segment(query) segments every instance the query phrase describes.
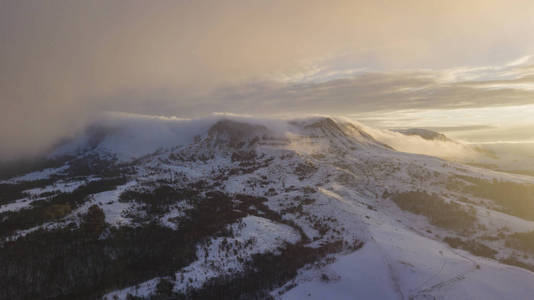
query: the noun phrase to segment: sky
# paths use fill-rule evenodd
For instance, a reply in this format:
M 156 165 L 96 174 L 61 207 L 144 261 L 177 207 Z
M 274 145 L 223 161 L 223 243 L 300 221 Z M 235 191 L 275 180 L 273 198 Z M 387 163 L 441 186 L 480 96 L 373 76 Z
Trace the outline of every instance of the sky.
M 194 118 L 221 112 L 249 115 L 292 115 L 317 114 L 339 115 L 380 127 L 392 128 L 419 127 L 433 128 L 470 142 L 511 142 L 534 141 L 534 41 L 534 2 L 530 0 L 402 1 L 316 1 L 312 0 L 184 1 L 133 1 L 0 0 L 0 158 L 37 154 L 64 137 L 72 136 L 97 120 L 101 114 L 109 111 Z

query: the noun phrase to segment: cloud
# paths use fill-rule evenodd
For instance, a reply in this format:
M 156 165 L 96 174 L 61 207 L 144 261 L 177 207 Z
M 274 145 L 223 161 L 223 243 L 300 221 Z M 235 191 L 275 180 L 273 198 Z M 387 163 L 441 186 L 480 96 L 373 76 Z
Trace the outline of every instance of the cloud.
M 497 136 L 494 132 L 491 137 L 491 142 L 480 142 L 466 143 L 455 139 L 443 140 L 427 140 L 415 135 L 405 135 L 399 132 L 367 126 L 361 123 L 353 122 L 357 124 L 365 131 L 378 141 L 388 145 L 398 151 L 417 154 L 427 155 L 441 158 L 446 160 L 486 167 L 491 169 L 518 172 L 525 172 L 530 173 L 534 167 L 534 140 L 508 140 L 512 137 L 508 135 L 522 129 L 513 126 L 511 129 L 497 129 Z M 466 128 L 452 127 L 451 131 L 479 130 L 491 132 L 496 131 L 486 127 Z M 499 134 L 508 133 L 504 140 L 497 140 Z M 483 138 L 484 133 L 480 134 Z
M 255 114 L 308 112 L 333 113 L 437 106 L 442 108 L 481 104 L 485 98 L 488 105 L 504 105 L 506 101 L 523 102 L 528 90 L 490 90 L 458 85 L 448 86 L 438 82 L 427 72 L 389 73 L 395 69 L 440 69 L 454 65 L 485 65 L 504 62 L 534 51 L 534 42 L 526 37 L 534 30 L 531 1 L 487 1 L 473 0 L 456 3 L 441 1 L 290 1 L 127 1 L 29 1 L 0 1 L 0 156 L 31 154 L 44 150 L 60 137 L 74 134 L 96 119 L 101 112 L 109 110 L 190 117 L 221 111 Z M 312 79 L 313 84 L 273 81 L 283 74 L 288 78 Z M 519 61 L 510 68 L 518 68 L 525 61 Z
M 398 132 L 370 127 L 360 123 L 357 123 L 360 127 L 378 141 L 388 145 L 398 151 L 433 156 L 451 160 L 462 161 L 471 161 L 481 159 L 482 153 L 478 152 L 473 146 L 454 141 L 428 140 L 416 135 L 406 135 Z
M 514 106 L 533 104 L 534 90 L 517 86 L 516 81 L 523 81 L 524 86 L 530 84 L 534 85 L 534 81 L 525 82 L 524 78 L 502 81 L 499 86 L 489 89 L 486 85 L 496 85 L 495 81 L 465 82 L 444 82 L 439 79 L 443 71 L 393 71 L 391 72 L 368 72 L 345 78 L 321 82 L 290 83 L 280 82 L 260 82 L 226 87 L 203 99 L 198 99 L 197 104 L 190 106 L 191 111 L 200 112 L 210 103 L 220 109 L 232 110 L 239 113 L 278 113 L 283 112 L 294 113 L 304 110 L 310 113 L 357 114 L 380 111 L 387 112 L 404 110 L 443 109 L 455 109 Z M 175 105 L 171 100 L 170 106 Z

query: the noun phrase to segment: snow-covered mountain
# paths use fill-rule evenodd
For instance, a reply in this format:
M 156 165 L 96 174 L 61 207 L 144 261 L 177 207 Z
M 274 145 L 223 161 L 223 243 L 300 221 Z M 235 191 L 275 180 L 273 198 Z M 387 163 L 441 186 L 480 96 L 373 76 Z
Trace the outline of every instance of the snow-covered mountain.
M 52 157 L 62 162 L 55 167 L 4 180 L 0 185 L 0 281 L 6 283 L 0 291 L 0 298 L 13 299 L 48 298 L 57 299 L 87 298 L 127 299 L 529 299 L 534 293 L 534 178 L 496 172 L 455 163 L 429 156 L 399 152 L 361 126 L 341 119 L 321 117 L 286 120 L 235 118 L 192 120 L 146 118 L 117 122 L 93 129 L 54 150 Z

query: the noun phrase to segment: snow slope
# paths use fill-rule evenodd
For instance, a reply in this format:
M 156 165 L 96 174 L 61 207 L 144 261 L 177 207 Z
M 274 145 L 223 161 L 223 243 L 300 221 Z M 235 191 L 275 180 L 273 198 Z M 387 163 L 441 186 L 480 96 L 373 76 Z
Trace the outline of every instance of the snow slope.
M 210 280 L 237 276 L 251 270 L 250 265 L 259 254 L 280 254 L 291 245 L 305 249 L 320 249 L 326 245 L 339 245 L 300 267 L 297 276 L 270 290 L 269 295 L 281 299 L 527 299 L 534 295 L 534 273 L 526 269 L 503 264 L 506 258 L 513 257 L 527 266 L 534 266 L 533 253 L 509 247 L 507 240 L 513 233 L 534 231 L 534 219 L 527 214 L 518 214 L 505 203 L 477 193 L 476 187 L 501 183 L 524 189 L 534 186 L 534 177 L 507 174 L 464 165 L 429 156 L 399 152 L 376 139 L 361 126 L 343 120 L 320 117 L 294 120 L 278 120 L 235 118 L 215 118 L 200 120 L 178 120 L 143 118 L 138 122 L 129 118 L 111 123 L 113 130 L 106 130 L 97 138 L 91 133 L 63 146 L 55 153 L 69 153 L 84 157 L 95 153 L 103 157 L 118 157 L 121 164 L 129 169 L 120 174 L 128 181 L 112 189 L 92 194 L 62 219 L 17 231 L 12 240 L 24 232 L 76 222 L 95 204 L 103 210 L 107 225 L 141 227 L 151 221 L 179 232 L 182 218 L 186 218 L 199 199 L 214 192 L 231 203 L 231 213 L 244 214 L 223 228 L 232 235 L 213 235 L 196 245 L 196 259 L 170 276 L 155 276 L 131 286 L 117 288 L 104 296 L 108 299 L 126 299 L 129 294 L 148 298 L 158 293 L 157 287 L 162 279 L 168 280 L 175 294 L 186 294 L 193 290 L 202 290 Z M 151 212 L 151 202 L 119 200 L 124 193 L 156 193 L 161 186 L 184 192 L 184 197 L 156 207 L 157 213 Z M 460 211 L 473 221 L 464 231 L 438 221 L 430 203 L 440 199 L 444 214 Z M 402 208 L 394 198 L 411 193 L 426 195 L 417 209 Z M 0 206 L 0 213 L 27 208 L 34 199 L 25 198 Z M 70 166 L 11 179 L 15 182 L 67 172 Z M 68 193 L 66 182 L 73 184 L 81 178 L 63 178 L 54 187 Z M 454 248 L 445 241 L 461 240 L 467 245 Z M 493 253 L 484 257 L 475 255 L 480 247 Z

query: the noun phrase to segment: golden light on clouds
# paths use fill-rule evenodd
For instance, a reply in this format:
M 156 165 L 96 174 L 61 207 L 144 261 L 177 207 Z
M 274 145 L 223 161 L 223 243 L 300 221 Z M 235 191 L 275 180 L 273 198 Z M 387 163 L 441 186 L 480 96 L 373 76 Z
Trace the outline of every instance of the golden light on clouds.
M 429 107 L 448 108 L 460 105 L 483 106 L 484 89 L 491 89 L 487 105 L 519 105 L 531 101 L 529 90 L 501 92 L 514 84 L 518 87 L 531 87 L 533 82 L 492 82 L 480 87 L 459 87 L 458 82 L 466 82 L 469 72 L 463 72 L 463 78 L 454 82 L 454 90 L 436 78 L 444 74 L 441 70 L 462 67 L 491 75 L 498 73 L 493 69 L 534 52 L 534 40 L 527 38 L 534 30 L 534 1 L 511 1 L 276 1 L 4 1 L 0 3 L 0 138 L 2 155 L 40 150 L 59 138 L 82 128 L 103 111 L 109 110 L 142 113 L 173 114 L 184 117 L 203 115 L 216 111 L 255 114 L 288 112 L 354 113 L 378 110 Z M 505 68 L 524 74 L 529 61 L 517 61 Z

